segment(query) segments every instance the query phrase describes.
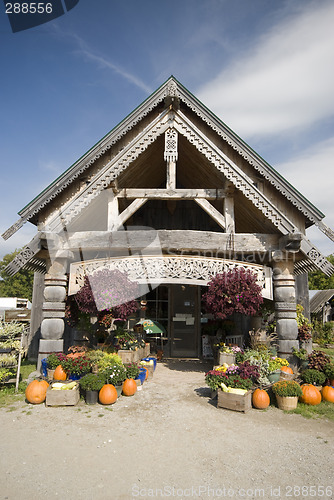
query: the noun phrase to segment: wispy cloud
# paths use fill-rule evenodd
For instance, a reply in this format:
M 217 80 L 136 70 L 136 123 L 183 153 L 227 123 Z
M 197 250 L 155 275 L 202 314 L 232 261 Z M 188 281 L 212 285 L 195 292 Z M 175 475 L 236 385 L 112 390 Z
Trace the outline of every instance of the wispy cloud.
M 82 37 L 73 32 L 64 32 L 57 23 L 53 23 L 52 28 L 57 34 L 61 34 L 62 37 L 66 36 L 74 41 L 76 45 L 75 53 L 84 58 L 93 62 L 101 69 L 108 69 L 121 76 L 128 82 L 143 90 L 146 94 L 152 92 L 151 88 L 145 84 L 142 80 L 115 63 L 102 54 L 94 51 Z
M 334 79 L 332 64 L 334 57 L 334 5 L 332 1 L 310 3 L 301 11 L 287 13 L 284 18 L 268 32 L 263 34 L 247 52 L 233 64 L 219 73 L 217 77 L 203 86 L 197 93 L 198 97 L 237 132 L 241 135 L 249 138 L 261 135 L 290 133 L 291 130 L 304 129 L 334 114 L 334 101 L 333 97 Z
M 313 145 L 297 156 L 292 158 L 288 161 L 277 165 L 279 172 L 312 203 L 325 214 L 324 222 L 330 227 L 334 229 L 333 192 L 333 182 L 331 181 L 334 168 L 334 137 Z M 308 231 L 308 236 L 325 254 L 334 253 L 333 242 L 326 238 L 322 237 L 318 230 L 312 229 Z

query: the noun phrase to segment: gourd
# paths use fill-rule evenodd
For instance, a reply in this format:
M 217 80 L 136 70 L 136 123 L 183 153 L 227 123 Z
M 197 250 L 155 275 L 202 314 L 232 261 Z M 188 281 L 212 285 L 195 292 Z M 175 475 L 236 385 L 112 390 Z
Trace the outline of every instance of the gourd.
M 252 402 L 254 407 L 258 409 L 265 409 L 269 406 L 270 402 L 270 399 L 268 393 L 263 389 L 261 389 L 257 388 L 254 392 L 252 398 Z
M 99 400 L 101 404 L 107 405 L 115 403 L 117 399 L 117 391 L 115 387 L 111 384 L 106 384 L 100 389 L 99 394 Z
M 303 403 L 311 405 L 316 405 L 320 404 L 321 400 L 321 395 L 320 391 L 313 385 L 311 384 L 303 384 L 301 387 L 303 394 L 304 395 L 300 396 L 300 401 Z
M 64 370 L 61 365 L 58 365 L 56 368 L 53 376 L 54 380 L 58 380 L 65 381 L 67 378 L 67 374 Z
M 282 366 L 281 368 L 281 372 L 282 371 L 286 373 L 293 374 L 293 370 L 290 367 L 286 366 Z
M 137 385 L 134 379 L 130 378 L 131 379 L 127 379 L 123 382 L 122 393 L 126 396 L 131 396 L 135 394 L 137 390 Z
M 34 404 L 39 404 L 45 401 L 46 397 L 46 392 L 49 385 L 45 380 L 39 381 L 40 380 L 35 380 L 31 382 L 30 382 L 25 391 L 25 396 L 28 402 Z
M 334 403 L 334 388 L 330 386 L 324 386 L 322 389 L 322 399 L 326 401 L 328 401 Z

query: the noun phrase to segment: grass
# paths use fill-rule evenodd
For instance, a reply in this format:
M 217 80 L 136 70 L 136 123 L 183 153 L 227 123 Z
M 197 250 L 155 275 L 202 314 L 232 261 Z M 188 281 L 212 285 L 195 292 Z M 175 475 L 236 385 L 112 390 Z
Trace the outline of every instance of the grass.
M 334 404 L 326 401 L 322 401 L 319 405 L 314 406 L 302 403 L 298 403 L 297 409 L 287 412 L 292 413 L 299 414 L 306 418 L 310 418 L 314 419 L 319 417 L 328 419 L 329 420 L 334 421 Z
M 26 382 L 24 381 L 28 376 L 32 372 L 36 370 L 36 365 L 25 359 L 22 362 L 20 372 L 20 380 L 18 388 L 18 392 L 15 392 L 15 383 L 2 386 L 0 392 L 0 407 L 8 406 L 18 401 L 25 401 L 25 396 Z

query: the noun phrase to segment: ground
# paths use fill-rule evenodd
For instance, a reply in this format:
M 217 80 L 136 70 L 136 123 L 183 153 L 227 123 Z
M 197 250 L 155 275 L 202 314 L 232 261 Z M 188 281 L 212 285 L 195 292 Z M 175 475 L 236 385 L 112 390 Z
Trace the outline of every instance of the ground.
M 310 420 L 298 415 L 285 413 L 274 406 L 264 411 L 252 409 L 246 414 L 217 408 L 204 381 L 204 372 L 212 366 L 191 362 L 167 361 L 158 365 L 153 377 L 132 397 L 123 396 L 112 406 L 87 406 L 82 400 L 77 407 L 48 407 L 17 402 L 11 407 L 1 407 L 0 500 L 78 499 L 83 500 L 150 498 L 280 498 L 334 498 L 333 469 L 334 423 L 323 419 Z

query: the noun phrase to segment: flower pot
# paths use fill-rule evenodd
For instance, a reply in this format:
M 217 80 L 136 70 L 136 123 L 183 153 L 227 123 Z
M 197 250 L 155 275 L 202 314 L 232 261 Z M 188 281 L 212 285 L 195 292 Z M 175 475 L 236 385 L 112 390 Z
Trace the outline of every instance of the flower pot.
M 117 391 L 117 395 L 119 398 L 122 394 L 122 387 L 124 386 L 120 385 L 115 385 L 116 391 Z
M 53 375 L 55 371 L 54 370 L 50 370 L 50 368 L 47 368 L 46 372 L 46 376 L 48 380 L 53 380 Z
M 276 370 L 276 371 L 269 373 L 267 377 L 270 382 L 270 383 L 274 383 L 279 381 L 280 379 L 280 370 Z
M 86 404 L 88 404 L 92 405 L 97 403 L 99 391 L 95 390 L 86 390 L 85 397 Z
M 284 397 L 276 395 L 277 404 L 280 409 L 285 410 L 287 411 L 292 410 L 297 408 L 298 400 L 298 396 L 290 397 Z
M 74 380 L 79 380 L 82 376 L 83 375 L 74 374 L 70 374 L 68 378 L 73 381 Z
M 142 369 L 141 368 L 139 374 L 137 378 L 141 381 L 141 384 L 143 384 L 145 380 L 146 376 L 146 370 Z

